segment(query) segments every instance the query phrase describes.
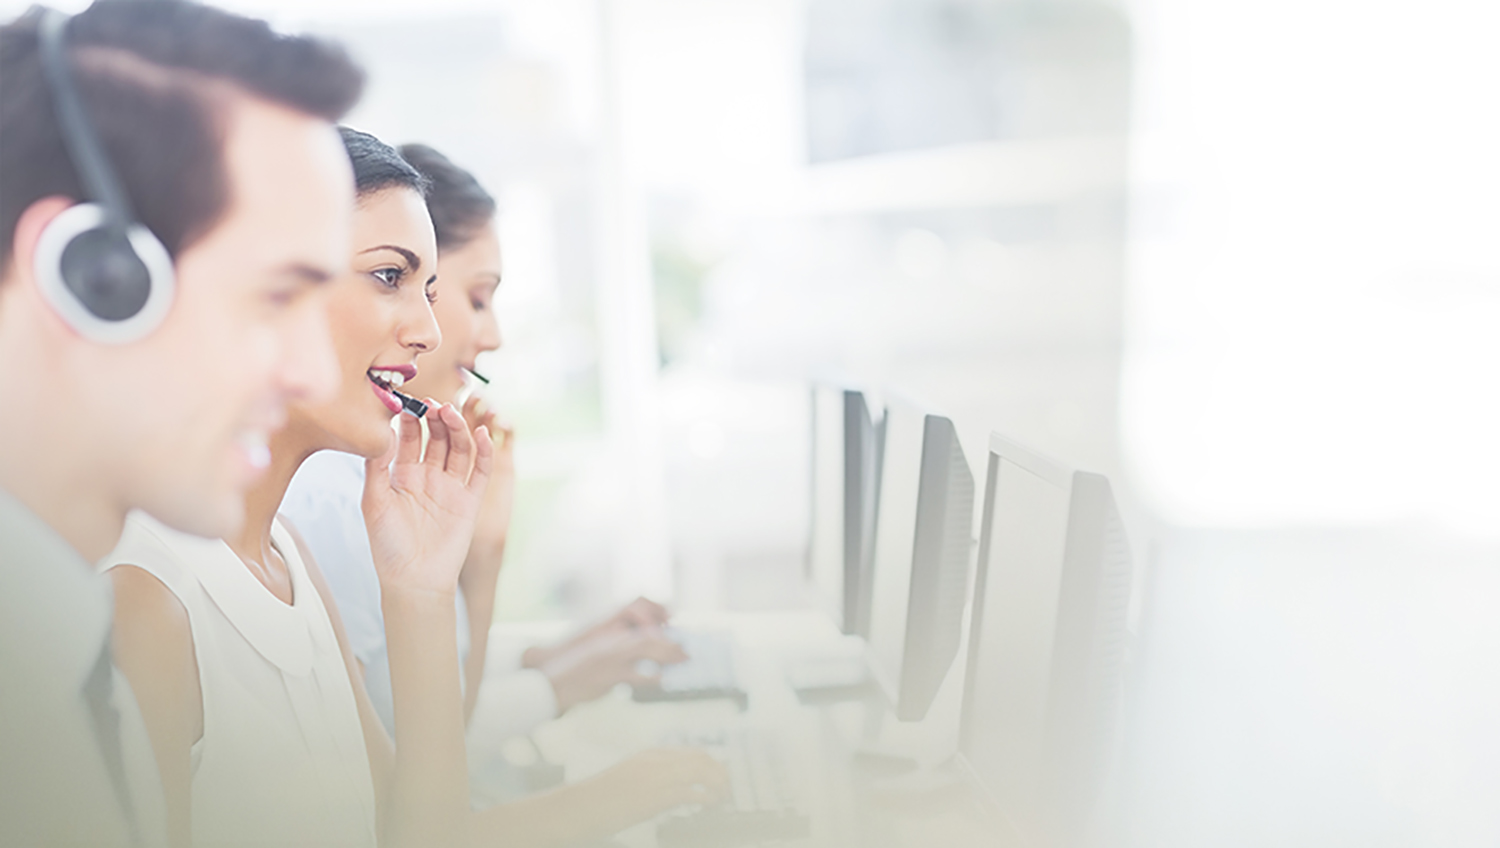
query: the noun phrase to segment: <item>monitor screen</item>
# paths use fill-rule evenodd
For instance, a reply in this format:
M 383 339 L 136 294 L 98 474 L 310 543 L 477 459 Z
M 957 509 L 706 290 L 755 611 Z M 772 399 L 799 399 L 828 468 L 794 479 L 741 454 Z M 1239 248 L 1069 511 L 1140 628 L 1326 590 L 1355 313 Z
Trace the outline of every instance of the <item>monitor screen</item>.
M 958 654 L 972 549 L 973 479 L 951 420 L 898 400 L 887 407 L 884 450 L 876 524 L 871 611 L 867 632 L 872 674 L 901 721 L 914 721 L 923 719 Z
M 1041 808 L 1039 775 L 1043 773 L 1053 647 L 1069 507 L 1068 478 L 1037 473 L 1002 455 L 991 456 L 981 541 L 981 559 L 976 587 L 976 619 L 970 645 L 971 656 L 961 753 L 993 801 L 1009 815 L 1026 816 Z M 1039 822 L 1014 822 L 1025 833 L 1035 832 Z
M 1068 469 L 995 435 L 991 441 L 958 758 L 1013 837 L 1026 844 L 1076 845 L 1096 822 L 1113 748 L 1131 573 L 1130 553 L 1106 477 Z
M 829 613 L 840 628 L 844 628 L 845 508 L 845 461 L 844 390 L 835 387 L 821 385 L 813 387 L 812 430 L 812 513 L 808 568 L 808 575 L 815 591 L 818 604 Z
M 925 413 L 921 408 L 901 400 L 892 400 L 886 411 L 881 483 L 876 514 L 875 548 L 872 572 L 871 610 L 867 636 L 870 649 L 872 675 L 893 702 L 898 698 L 904 658 L 923 451 Z

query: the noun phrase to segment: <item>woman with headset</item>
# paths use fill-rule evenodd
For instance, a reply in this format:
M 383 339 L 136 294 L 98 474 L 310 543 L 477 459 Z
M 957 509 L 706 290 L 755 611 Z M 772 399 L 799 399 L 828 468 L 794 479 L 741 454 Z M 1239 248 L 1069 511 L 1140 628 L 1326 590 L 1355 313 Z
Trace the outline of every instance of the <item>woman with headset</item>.
M 174 845 L 398 845 L 533 844 L 593 837 L 630 822 L 576 815 L 591 808 L 618 809 L 611 786 L 601 780 L 476 815 L 468 807 L 455 603 L 456 586 L 495 456 L 485 425 L 471 429 L 452 404 L 430 404 L 427 446 L 400 388 L 417 373 L 418 356 L 436 349 L 442 339 L 431 309 L 438 249 L 423 198 L 426 181 L 392 149 L 367 134 L 343 130 L 358 193 L 351 271 L 329 291 L 329 321 L 343 386 L 332 401 L 292 407 L 287 424 L 271 441 L 270 469 L 249 493 L 245 529 L 233 538 L 205 540 L 179 533 L 142 516 L 134 516 L 119 546 L 103 563 L 116 587 L 115 653 L 141 704 L 164 783 Z M 365 457 L 364 509 L 381 597 L 394 705 L 394 744 L 372 706 L 331 595 L 312 556 L 277 511 L 292 476 L 310 455 L 331 448 Z M 670 789 L 660 796 L 670 802 L 712 799 L 723 775 L 706 756 L 659 751 L 632 766 Z M 399 435 L 391 437 L 391 419 L 399 416 Z
M 511 461 L 512 435 L 489 427 L 503 436 L 496 452 L 497 464 L 460 579 L 460 649 L 465 651 L 466 715 L 470 717 L 469 754 L 476 762 L 497 762 L 501 744 L 583 701 L 601 696 L 622 682 L 640 682 L 639 661 L 666 664 L 686 659 L 678 645 L 663 634 L 667 611 L 647 599 L 637 599 L 606 620 L 557 645 L 532 647 L 518 657 L 501 657 L 493 666 L 511 668 L 480 685 L 497 583 L 509 523 L 513 479 Z M 502 271 L 494 200 L 475 177 L 429 146 L 409 143 L 399 151 L 430 183 L 425 200 L 434 225 L 438 251 L 438 277 L 433 311 L 444 339 L 440 349 L 422 355 L 420 374 L 406 386 L 416 394 L 457 403 L 466 387 L 474 388 L 478 356 L 501 347 L 494 302 Z M 281 508 L 322 565 L 378 713 L 390 727 L 392 704 L 378 582 L 371 560 L 360 503 L 364 463 L 349 454 L 327 451 L 308 459 L 293 480 Z M 472 426 L 491 421 L 476 390 L 462 409 Z

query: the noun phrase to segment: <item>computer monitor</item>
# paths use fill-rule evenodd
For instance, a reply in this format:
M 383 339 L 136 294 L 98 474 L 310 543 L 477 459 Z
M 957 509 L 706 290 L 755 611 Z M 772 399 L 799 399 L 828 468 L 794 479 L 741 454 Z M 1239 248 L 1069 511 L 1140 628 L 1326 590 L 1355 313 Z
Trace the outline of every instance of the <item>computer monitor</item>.
M 973 478 L 951 421 L 902 398 L 893 398 L 886 408 L 872 573 L 871 611 L 867 636 L 870 672 L 902 721 L 922 720 L 956 656 L 960 640 L 971 548 L 974 492 Z
M 1070 469 L 995 434 L 990 441 L 958 760 L 1007 831 L 1009 843 L 1048 848 L 1079 845 L 1097 821 L 1116 730 L 1132 567 L 1129 548 L 1106 477 Z
M 812 388 L 812 514 L 807 573 L 819 601 L 845 634 L 865 635 L 869 603 L 869 557 L 873 542 L 875 504 L 879 469 L 879 425 L 872 421 L 864 392 L 820 383 Z

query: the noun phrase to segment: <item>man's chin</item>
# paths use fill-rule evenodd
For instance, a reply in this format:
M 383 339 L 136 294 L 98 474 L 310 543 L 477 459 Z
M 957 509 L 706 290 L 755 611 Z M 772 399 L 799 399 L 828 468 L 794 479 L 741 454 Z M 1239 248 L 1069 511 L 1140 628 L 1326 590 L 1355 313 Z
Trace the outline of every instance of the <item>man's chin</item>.
M 222 539 L 234 536 L 243 528 L 246 516 L 244 492 L 222 492 L 185 501 L 178 501 L 155 508 L 145 509 L 149 514 L 166 525 L 182 532 L 210 539 Z

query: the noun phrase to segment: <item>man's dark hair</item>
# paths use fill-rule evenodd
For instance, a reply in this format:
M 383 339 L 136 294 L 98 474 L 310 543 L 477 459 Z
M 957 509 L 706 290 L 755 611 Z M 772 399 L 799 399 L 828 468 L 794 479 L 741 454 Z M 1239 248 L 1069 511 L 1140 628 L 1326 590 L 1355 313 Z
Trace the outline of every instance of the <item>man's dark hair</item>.
M 427 145 L 414 143 L 399 147 L 400 154 L 432 183 L 426 197 L 428 210 L 436 232 L 437 246 L 440 252 L 461 248 L 474 239 L 494 218 L 497 208 L 496 202 L 469 171 L 462 169 L 441 153 Z
M 266 23 L 183 0 L 100 0 L 69 20 L 65 36 L 66 54 L 88 116 L 130 198 L 136 217 L 153 231 L 174 257 L 214 227 L 230 202 L 224 162 L 224 86 L 335 122 L 357 101 L 363 86 L 363 73 L 340 47 L 315 39 L 276 34 Z M 33 203 L 52 194 L 88 200 L 64 145 L 40 58 L 38 30 L 43 10 L 35 8 L 0 29 L 0 260 L 0 266 L 8 264 L 20 215 Z
M 410 188 L 425 196 L 430 186 L 427 178 L 405 160 L 397 150 L 371 134 L 340 125 L 339 131 L 353 168 L 357 195 L 362 198 L 388 188 Z

